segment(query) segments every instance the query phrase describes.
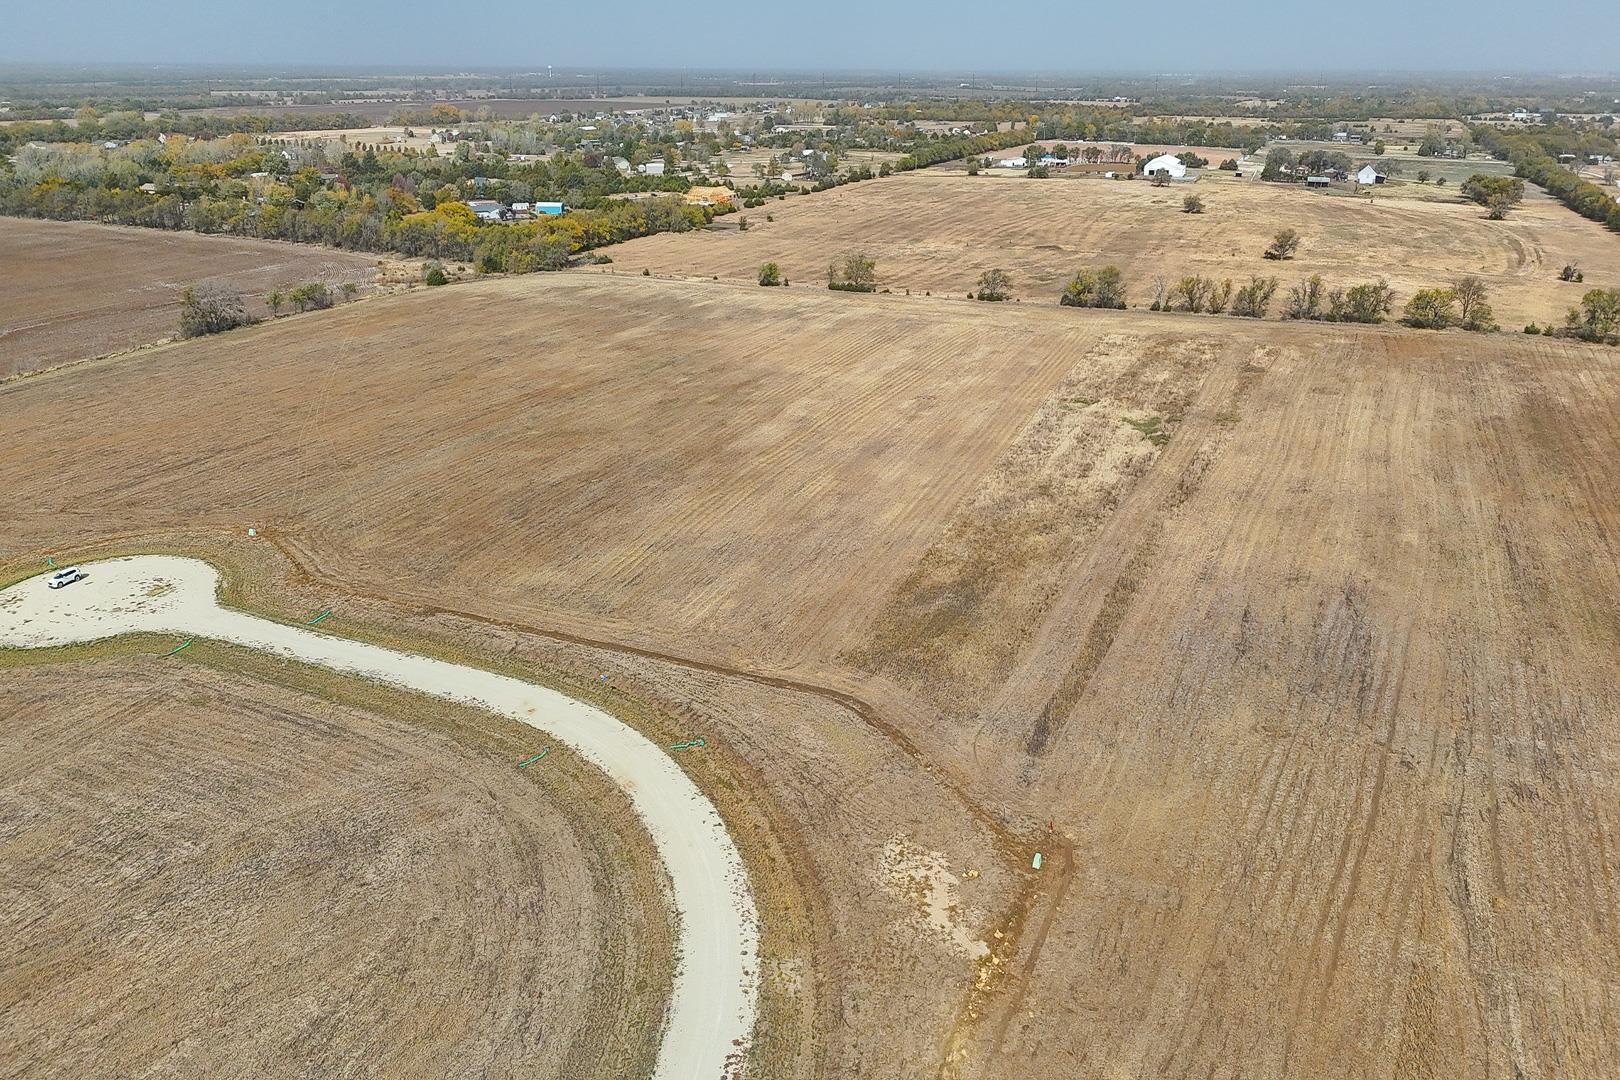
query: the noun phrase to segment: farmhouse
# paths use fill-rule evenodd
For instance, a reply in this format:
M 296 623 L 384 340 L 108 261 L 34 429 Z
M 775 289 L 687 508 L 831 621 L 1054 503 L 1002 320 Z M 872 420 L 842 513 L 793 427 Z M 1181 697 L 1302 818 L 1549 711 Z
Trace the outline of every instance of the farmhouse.
M 1187 166 L 1177 156 L 1170 154 L 1163 154 L 1148 161 L 1143 168 L 1143 175 L 1148 177 L 1163 176 L 1169 179 L 1185 179 L 1188 172 Z
M 1383 184 L 1386 179 L 1385 175 L 1378 172 L 1371 164 L 1366 164 L 1355 174 L 1357 183 L 1364 185 Z
M 485 199 L 475 199 L 468 202 L 469 207 L 477 217 L 483 220 L 501 220 L 503 216 L 508 215 L 512 212 L 495 200 Z

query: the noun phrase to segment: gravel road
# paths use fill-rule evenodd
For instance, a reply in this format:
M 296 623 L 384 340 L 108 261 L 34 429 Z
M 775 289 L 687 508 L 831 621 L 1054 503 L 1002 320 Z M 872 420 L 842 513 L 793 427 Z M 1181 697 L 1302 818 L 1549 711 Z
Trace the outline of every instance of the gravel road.
M 88 578 L 58 590 L 47 589 L 45 574 L 0 590 L 0 647 L 27 648 L 72 644 L 140 631 L 165 632 L 224 641 L 424 693 L 487 708 L 547 732 L 599 767 L 624 790 L 647 826 L 668 873 L 679 924 L 679 957 L 655 1077 L 673 1080 L 709 1080 L 729 1074 L 751 1038 L 755 1018 L 758 960 L 758 919 L 742 860 L 715 807 L 665 750 L 607 713 L 547 688 L 491 672 L 294 627 L 221 607 L 216 600 L 219 572 L 203 561 L 167 556 L 136 556 L 84 564 Z

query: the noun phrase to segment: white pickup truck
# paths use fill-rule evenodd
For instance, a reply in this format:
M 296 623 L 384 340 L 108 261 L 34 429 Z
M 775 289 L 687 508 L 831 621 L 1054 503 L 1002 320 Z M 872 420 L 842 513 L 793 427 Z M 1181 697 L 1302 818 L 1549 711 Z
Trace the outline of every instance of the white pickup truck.
M 52 589 L 58 589 L 82 579 L 86 576 L 78 566 L 71 566 L 57 570 L 48 577 L 47 582 L 48 587 Z

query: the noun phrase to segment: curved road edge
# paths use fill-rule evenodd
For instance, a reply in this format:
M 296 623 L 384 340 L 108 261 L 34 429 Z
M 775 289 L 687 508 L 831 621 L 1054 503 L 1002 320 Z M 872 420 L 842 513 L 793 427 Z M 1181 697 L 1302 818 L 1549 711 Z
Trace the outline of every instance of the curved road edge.
M 646 826 L 668 874 L 677 921 L 677 965 L 654 1076 L 659 1080 L 713 1080 L 734 1074 L 751 1040 L 757 1009 L 759 920 L 741 857 L 713 803 L 663 749 L 609 713 L 548 688 L 489 671 L 290 626 L 218 605 L 219 572 L 205 561 L 171 556 L 133 556 L 83 564 L 87 579 L 50 591 L 42 574 L 0 590 L 0 647 L 31 648 L 75 644 L 136 632 L 169 632 L 218 640 L 490 710 L 549 733 L 606 773 L 625 793 Z

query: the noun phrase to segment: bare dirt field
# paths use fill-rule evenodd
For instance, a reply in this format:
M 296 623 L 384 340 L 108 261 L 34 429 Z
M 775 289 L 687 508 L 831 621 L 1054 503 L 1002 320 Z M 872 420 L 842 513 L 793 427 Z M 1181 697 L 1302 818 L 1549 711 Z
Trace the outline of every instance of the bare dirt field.
M 651 1067 L 668 987 L 672 939 L 650 841 L 613 785 L 564 751 L 546 757 L 543 777 L 512 766 L 537 751 L 538 734 L 476 712 L 203 643 L 167 661 L 151 643 L 59 651 L 54 662 L 9 663 L 0 678 L 0 861 L 6 868 L 0 931 L 0 1030 L 7 1076 L 343 1074 L 353 1072 L 616 1077 Z
M 577 599 L 568 627 L 581 637 L 619 636 L 661 646 L 689 635 L 719 657 L 736 627 L 787 657 L 837 630 L 824 624 L 894 571 L 890 545 L 920 546 L 929 515 L 942 516 L 973 472 L 954 467 L 932 481 L 914 471 L 931 458 L 989 456 L 1067 365 L 1060 350 L 1085 347 L 1088 330 L 1056 335 L 1049 350 L 999 357 L 1005 325 L 968 311 L 978 329 L 940 329 L 928 311 L 865 303 L 839 310 L 823 295 L 804 296 L 801 315 L 824 327 L 813 361 L 795 372 L 781 363 L 771 326 L 794 308 L 756 290 L 559 275 L 462 286 L 325 312 L 326 334 L 297 333 L 291 320 L 194 342 L 27 379 L 12 386 L 73 387 L 72 370 L 114 373 L 126 362 L 203 390 L 197 362 L 241 362 L 232 379 L 257 371 L 254 387 L 178 417 L 151 412 L 145 435 L 126 427 L 134 412 L 94 425 L 122 457 L 144 443 L 160 459 L 179 431 L 193 429 L 191 478 L 226 467 L 219 454 L 271 472 L 243 486 L 220 473 L 204 513 L 167 493 L 111 500 L 147 520 L 133 526 L 148 537 L 183 528 L 239 537 L 251 521 L 300 558 L 350 563 L 378 604 L 372 620 L 398 632 L 403 611 L 459 607 L 484 621 L 430 622 L 426 629 L 505 659 L 558 648 L 533 632 L 554 627 L 545 599 L 563 592 Z M 723 761 L 716 799 L 732 812 L 761 897 L 767 960 L 757 1076 L 802 1076 L 819 1061 L 834 1075 L 898 1075 L 940 1049 L 1021 882 L 1008 835 L 837 698 L 714 668 L 572 643 L 566 664 L 588 688 L 609 672 L 655 703 L 669 743 L 703 733 L 712 746 L 692 767 Z M 74 542 L 60 512 L 36 501 L 32 524 L 3 533 L 6 554 Z M 403 467 L 385 504 L 352 505 L 372 483 L 362 475 L 391 457 Z M 692 410 L 677 428 L 648 428 L 626 443 L 625 408 L 656 413 Z M 419 335 L 435 310 L 467 328 L 450 354 Z M 474 494 L 501 461 L 502 481 L 453 514 L 441 505 L 445 485 Z M 280 588 L 325 576 L 313 566 L 272 569 Z M 306 596 L 299 609 L 341 604 L 350 619 L 357 593 Z M 615 596 L 626 588 L 660 610 L 654 626 Z M 254 397 L 221 426 L 199 425 L 207 410 Z M 899 327 L 907 340 L 880 358 L 869 342 Z M 921 1021 L 902 1033 L 887 1030 L 898 1002 Z M 502 604 L 472 603 L 482 583 L 498 585 Z M 348 542 L 368 533 L 388 546 L 363 555 Z M 365 427 L 377 441 L 357 459 L 350 438 Z M 768 611 L 745 597 L 781 591 L 784 601 Z M 48 423 L 34 396 L 20 413 Z M 335 526 L 343 551 L 316 536 Z M 873 577 L 850 556 L 873 554 Z M 451 411 L 434 418 L 422 408 L 435 400 Z M 422 572 L 413 585 L 399 574 L 415 562 Z M 842 440 L 864 429 L 862 451 Z M 574 513 L 594 500 L 602 516 Z M 838 489 L 847 506 L 817 494 Z
M 1608 1077 L 1620 1070 L 1620 925 L 1615 715 L 1619 714 L 1620 351 L 1533 338 L 1071 309 L 572 273 L 457 285 L 75 367 L 0 387 L 0 430 L 59 451 L 52 471 L 0 456 L 0 488 L 17 496 L 0 529 L 0 563 L 159 545 L 234 565 L 234 600 L 284 617 L 336 604 L 346 625 L 544 671 L 663 738 L 713 735 L 705 754 L 685 759 L 726 812 L 762 897 L 766 996 L 758 1076 Z M 973 216 L 947 197 L 904 205 L 897 192 L 971 193 L 974 181 L 909 176 L 773 205 L 783 235 L 832 248 L 832 226 L 786 228 L 842 197 L 888 206 L 890 266 L 923 279 L 979 252 L 952 229 Z M 1473 236 L 1455 206 L 1391 198 L 1368 209 L 1429 228 L 1436 253 L 1363 222 L 1390 259 L 1501 260 L 1537 210 Z M 1021 203 L 998 231 L 1034 238 L 1043 212 L 1126 248 L 1125 210 L 1166 193 L 1122 184 L 1115 214 L 1062 217 L 1058 194 L 1111 184 L 986 182 Z M 657 254 L 677 273 L 722 251 L 741 278 L 771 254 L 698 233 L 620 246 L 614 269 Z M 1335 248 L 1299 259 L 1359 278 L 1373 267 Z M 850 204 L 843 236 L 884 238 L 872 211 Z M 1043 253 L 1029 238 L 998 250 L 1009 267 Z M 1244 225 L 1177 224 L 1259 237 L 1259 202 Z
M 776 261 L 794 284 L 824 285 L 827 262 L 842 253 L 861 249 L 876 258 L 880 284 L 894 290 L 965 296 L 983 271 L 999 266 L 1012 272 L 1014 296 L 1054 304 L 1065 282 L 1078 268 L 1114 262 L 1126 273 L 1133 303 L 1148 304 L 1153 277 L 1203 273 L 1245 281 L 1250 274 L 1276 274 L 1286 287 L 1314 273 L 1342 286 L 1385 276 L 1403 300 L 1412 292 L 1472 272 L 1488 281 L 1498 317 L 1505 327 L 1560 320 L 1582 291 L 1556 278 L 1567 260 L 1588 268 L 1588 282 L 1600 276 L 1592 268 L 1618 265 L 1620 243 L 1614 235 L 1533 190 L 1505 222 L 1488 222 L 1479 206 L 1432 189 L 1364 198 L 1241 181 L 1208 173 L 1196 183 L 1158 188 L 1140 181 L 915 174 L 850 185 L 817 195 L 777 200 L 747 212 L 751 228 L 739 233 L 731 223 L 694 235 L 658 235 L 612 247 L 615 270 L 752 281 L 764 261 Z M 1303 239 L 1296 259 L 1278 265 L 1260 257 L 1274 231 L 1294 227 Z M 1198 193 L 1208 208 L 1199 216 L 1181 213 L 1183 196 Z
M 1603 1019 L 1617 1002 L 1615 872 L 1608 848 L 1620 786 L 1601 763 L 1616 751 L 1620 571 L 1613 554 L 1620 356 L 1506 337 L 1487 345 L 1393 333 L 1323 334 L 1313 339 L 1261 332 L 1213 371 L 1154 466 L 1108 516 L 1055 563 L 1006 557 L 1009 537 L 1040 535 L 1039 522 L 1008 521 L 1006 507 L 1041 506 L 1055 485 L 1042 472 L 1011 488 L 1016 450 L 922 561 L 855 656 L 899 681 L 989 782 L 1073 836 L 1077 876 L 1061 899 L 1039 958 L 1024 957 L 1019 987 L 984 1036 L 990 1075 L 1304 1076 L 1605 1076 L 1620 1066 L 1620 1042 Z M 1089 509 L 1076 495 L 1047 521 Z
M 1049 312 L 1047 338 L 1031 349 L 1007 350 L 1012 313 L 963 306 L 954 319 L 900 297 L 840 306 L 825 290 L 771 292 L 592 274 L 473 283 L 325 313 L 320 335 L 292 319 L 121 361 L 48 389 L 4 397 L 0 412 L 21 444 L 61 446 L 63 412 L 98 418 L 82 429 L 85 459 L 122 458 L 120 469 L 57 477 L 57 493 L 7 516 L 11 543 L 28 547 L 62 541 L 62 510 L 99 505 L 124 518 L 119 531 L 199 525 L 275 527 L 288 544 L 327 565 L 335 559 L 356 584 L 400 597 L 500 596 L 495 614 L 523 618 L 537 607 L 573 612 L 569 629 L 649 642 L 687 635 L 713 654 L 752 655 L 764 643 L 775 665 L 789 667 L 819 641 L 824 654 L 850 633 L 850 599 L 863 603 L 928 540 L 932 528 L 1093 341 L 1098 324 Z M 131 378 L 175 399 L 160 412 L 128 397 Z M 441 318 L 460 325 L 454 349 L 421 332 Z M 32 465 L 23 459 L 0 466 L 0 483 L 21 481 Z M 815 324 L 814 346 L 794 342 L 792 326 Z M 439 505 L 447 489 L 467 496 L 453 513 Z M 229 363 L 231 380 L 198 375 Z M 851 554 L 866 563 L 850 578 Z M 764 608 L 746 598 L 774 595 Z
M 370 283 L 375 277 L 377 257 L 295 244 L 106 225 L 0 217 L 0 265 L 19 268 L 0 297 L 0 379 L 74 360 L 126 350 L 176 335 L 178 319 L 177 296 L 182 287 L 220 281 L 241 291 L 257 314 L 267 314 L 262 297 L 279 285 L 312 281 Z

